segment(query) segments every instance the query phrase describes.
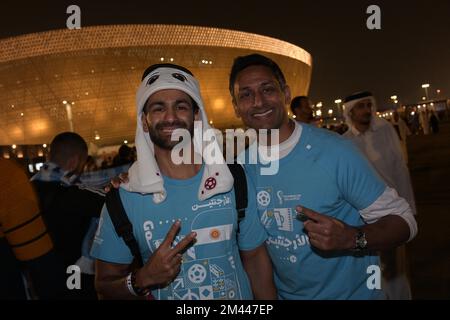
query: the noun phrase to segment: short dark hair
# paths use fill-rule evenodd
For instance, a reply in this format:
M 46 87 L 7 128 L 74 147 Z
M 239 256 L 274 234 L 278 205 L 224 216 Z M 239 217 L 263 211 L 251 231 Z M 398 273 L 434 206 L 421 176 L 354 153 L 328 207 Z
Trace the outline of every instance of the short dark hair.
M 76 155 L 81 156 L 87 156 L 88 150 L 87 145 L 85 141 L 81 136 L 76 133 L 72 132 L 64 132 L 55 136 L 50 145 L 49 157 L 51 161 L 55 163 L 60 166 L 64 166 L 67 162 L 69 160 Z
M 123 158 L 124 158 L 128 157 L 131 153 L 132 152 L 132 148 L 128 147 L 126 144 L 122 144 L 124 145 L 121 145 L 118 151 L 119 156 Z
M 303 100 L 308 100 L 308 97 L 306 96 L 298 96 L 294 98 L 293 98 L 290 105 L 291 110 L 294 114 L 294 112 L 298 107 L 300 107 L 302 99 Z
M 280 85 L 281 88 L 284 89 L 286 85 L 286 81 L 284 76 L 278 64 L 269 58 L 259 54 L 253 54 L 245 56 L 240 56 L 235 59 L 231 71 L 229 79 L 229 90 L 234 102 L 234 86 L 238 73 L 248 67 L 253 66 L 264 66 L 270 69 Z

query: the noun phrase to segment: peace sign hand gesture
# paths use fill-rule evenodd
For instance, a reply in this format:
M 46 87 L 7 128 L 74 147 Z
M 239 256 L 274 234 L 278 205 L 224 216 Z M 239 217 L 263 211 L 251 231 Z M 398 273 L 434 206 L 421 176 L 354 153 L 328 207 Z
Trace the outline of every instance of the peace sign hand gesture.
M 184 238 L 172 249 L 172 244 L 181 226 L 181 222 L 178 219 L 171 227 L 164 240 L 158 248 L 151 256 L 149 260 L 145 264 L 136 274 L 136 280 L 140 287 L 144 288 L 157 285 L 165 285 L 172 281 L 177 276 L 180 271 L 182 259 L 182 255 L 180 252 L 184 251 L 196 237 L 196 232 L 191 232 Z

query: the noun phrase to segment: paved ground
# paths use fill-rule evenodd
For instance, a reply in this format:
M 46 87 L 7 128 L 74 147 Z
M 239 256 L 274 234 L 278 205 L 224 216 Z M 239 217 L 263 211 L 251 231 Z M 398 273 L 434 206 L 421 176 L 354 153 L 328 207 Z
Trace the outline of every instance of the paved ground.
M 450 299 L 450 122 L 441 123 L 441 131 L 435 135 L 410 137 L 408 143 L 409 163 L 418 211 L 419 234 L 407 247 L 411 277 L 411 283 L 414 299 Z

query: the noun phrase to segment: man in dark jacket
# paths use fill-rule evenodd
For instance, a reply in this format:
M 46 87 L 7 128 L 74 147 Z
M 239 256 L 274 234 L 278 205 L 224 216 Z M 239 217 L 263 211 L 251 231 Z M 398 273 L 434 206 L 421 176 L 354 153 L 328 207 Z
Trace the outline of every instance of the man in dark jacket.
M 64 263 L 66 270 L 69 266 L 77 265 L 81 272 L 81 289 L 67 289 L 67 299 L 96 299 L 94 284 L 94 273 L 93 266 L 82 252 L 83 242 L 89 241 L 86 236 L 90 226 L 99 216 L 104 203 L 104 194 L 100 191 L 82 185 L 78 178 L 81 173 L 87 158 L 88 152 L 86 143 L 82 137 L 75 133 L 65 132 L 55 136 L 50 146 L 49 161 L 45 163 L 41 170 L 31 179 L 37 190 L 41 205 L 44 219 L 47 225 L 57 253 Z M 70 272 L 66 275 L 69 277 L 74 272 Z

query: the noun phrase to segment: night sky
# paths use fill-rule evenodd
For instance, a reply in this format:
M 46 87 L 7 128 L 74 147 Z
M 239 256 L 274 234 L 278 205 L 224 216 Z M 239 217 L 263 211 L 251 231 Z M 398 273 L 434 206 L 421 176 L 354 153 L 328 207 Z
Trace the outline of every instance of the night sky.
M 33 5 L 19 1 L 3 1 L 0 13 L 0 38 L 35 32 L 66 28 L 66 7 L 73 3 L 81 6 L 81 26 L 140 23 L 153 24 L 184 24 L 226 28 L 266 35 L 290 42 L 300 46 L 313 55 L 313 70 L 310 93 L 313 102 L 323 101 L 325 105 L 332 105 L 335 99 L 342 98 L 355 91 L 371 90 L 385 107 L 390 103 L 390 96 L 396 94 L 402 103 L 417 103 L 425 93 L 421 83 L 430 83 L 430 98 L 436 98 L 436 88 L 441 90 L 440 98 L 450 98 L 450 0 L 406 1 L 367 1 L 363 0 L 333 1 L 241 1 L 172 1 L 168 0 L 126 1 L 62 1 L 35 1 Z M 381 30 L 368 30 L 366 26 L 366 9 L 371 3 L 381 7 Z

